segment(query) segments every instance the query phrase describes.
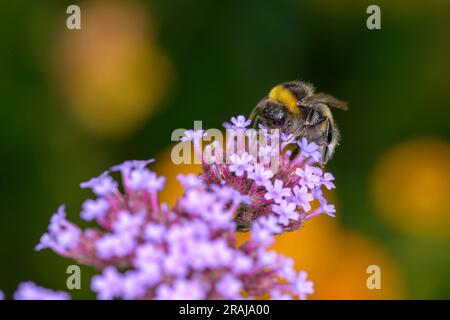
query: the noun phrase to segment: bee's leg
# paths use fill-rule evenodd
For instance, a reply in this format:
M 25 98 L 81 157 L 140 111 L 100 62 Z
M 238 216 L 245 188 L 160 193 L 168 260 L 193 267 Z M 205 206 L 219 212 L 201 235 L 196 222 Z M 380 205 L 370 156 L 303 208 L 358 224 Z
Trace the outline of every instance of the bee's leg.
M 325 144 L 322 155 L 322 166 L 323 168 L 328 161 L 331 154 L 330 155 L 330 150 L 329 145 L 331 144 L 335 137 L 334 136 L 332 125 L 329 119 L 326 120 L 326 124 L 324 127 L 325 129 L 323 130 L 324 132 L 326 144 Z
M 326 134 L 327 126 L 328 126 L 326 117 L 324 118 L 319 120 L 316 124 L 312 125 L 305 126 L 305 128 L 303 136 L 307 139 L 309 143 L 313 142 L 320 146 L 325 144 L 327 143 Z
M 308 126 L 306 138 L 307 138 L 309 142 L 314 142 L 321 147 L 322 168 L 329 159 L 330 151 L 329 146 L 333 139 L 333 130 L 331 122 L 326 118 L 321 118 L 316 124 Z
M 331 123 L 329 119 L 327 119 L 325 129 L 325 135 L 327 144 L 330 144 L 332 142 L 333 138 L 333 132 Z
M 313 108 L 309 108 L 306 115 L 305 120 L 306 125 L 313 125 L 314 115 L 315 117 L 316 112 Z

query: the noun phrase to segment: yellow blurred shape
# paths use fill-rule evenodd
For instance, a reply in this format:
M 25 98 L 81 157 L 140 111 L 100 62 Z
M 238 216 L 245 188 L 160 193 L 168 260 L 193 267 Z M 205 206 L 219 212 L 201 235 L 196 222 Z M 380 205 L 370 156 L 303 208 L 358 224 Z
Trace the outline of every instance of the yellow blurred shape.
M 149 14 L 147 8 L 133 1 L 86 1 L 80 5 L 82 13 L 82 30 L 64 30 L 56 40 L 55 55 L 55 66 L 58 84 L 66 100 L 70 112 L 76 122 L 92 135 L 103 138 L 120 138 L 129 135 L 142 125 L 154 112 L 166 94 L 171 72 L 171 65 L 168 59 L 157 46 L 152 23 L 152 18 Z
M 450 234 L 450 143 L 441 140 L 430 138 L 422 138 L 408 141 L 394 147 L 383 154 L 381 158 L 374 168 L 372 179 L 372 196 L 378 211 L 385 220 L 393 226 L 405 231 L 420 235 L 439 236 Z

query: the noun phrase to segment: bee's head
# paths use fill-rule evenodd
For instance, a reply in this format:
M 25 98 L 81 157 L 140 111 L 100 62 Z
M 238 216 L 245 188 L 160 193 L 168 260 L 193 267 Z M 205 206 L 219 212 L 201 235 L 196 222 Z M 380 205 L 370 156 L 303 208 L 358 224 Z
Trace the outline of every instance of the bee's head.
M 261 122 L 266 128 L 275 129 L 279 129 L 283 132 L 288 134 L 293 131 L 294 119 L 288 109 L 282 104 L 276 101 L 272 101 L 267 99 L 261 102 L 257 107 L 259 117 L 258 117 Z
M 266 126 L 267 126 L 271 128 L 282 128 L 285 124 L 287 120 L 288 114 L 288 112 L 285 107 L 279 104 L 267 103 L 264 107 L 261 112 L 261 115 Z

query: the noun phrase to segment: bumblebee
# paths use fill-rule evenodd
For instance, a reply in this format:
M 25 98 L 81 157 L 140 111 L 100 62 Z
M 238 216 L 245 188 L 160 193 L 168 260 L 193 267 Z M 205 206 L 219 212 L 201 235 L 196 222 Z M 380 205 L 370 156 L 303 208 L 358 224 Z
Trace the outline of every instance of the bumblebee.
M 319 151 L 321 152 L 323 164 L 327 163 L 333 155 L 340 138 L 339 130 L 333 118 L 330 107 L 347 110 L 347 103 L 339 100 L 325 93 L 315 93 L 314 87 L 309 83 L 298 81 L 291 81 L 276 86 L 270 90 L 269 94 L 262 99 L 251 112 L 250 119 L 255 120 L 254 125 L 259 121 L 267 128 L 272 129 L 279 129 L 286 134 L 291 134 L 298 139 L 304 137 L 310 142 L 314 142 L 319 145 Z

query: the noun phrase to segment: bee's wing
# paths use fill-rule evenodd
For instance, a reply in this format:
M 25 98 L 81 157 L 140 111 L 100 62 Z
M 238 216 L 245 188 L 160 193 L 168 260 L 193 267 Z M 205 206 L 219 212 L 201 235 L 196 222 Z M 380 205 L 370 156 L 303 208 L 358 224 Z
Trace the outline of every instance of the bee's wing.
M 348 110 L 348 106 L 347 102 L 342 101 L 330 95 L 323 93 L 319 93 L 314 95 L 313 95 L 302 100 L 304 101 L 301 102 L 305 102 L 307 104 L 312 103 L 310 104 L 317 103 L 322 103 L 332 107 L 344 110 Z

